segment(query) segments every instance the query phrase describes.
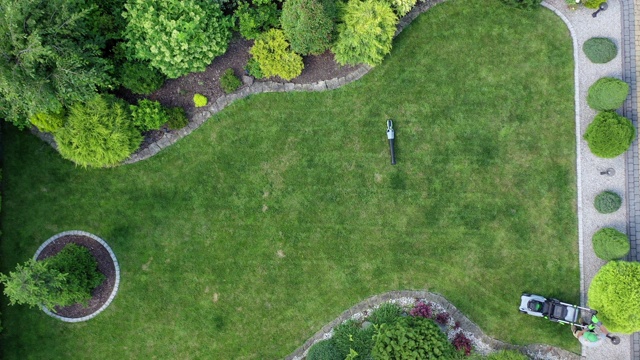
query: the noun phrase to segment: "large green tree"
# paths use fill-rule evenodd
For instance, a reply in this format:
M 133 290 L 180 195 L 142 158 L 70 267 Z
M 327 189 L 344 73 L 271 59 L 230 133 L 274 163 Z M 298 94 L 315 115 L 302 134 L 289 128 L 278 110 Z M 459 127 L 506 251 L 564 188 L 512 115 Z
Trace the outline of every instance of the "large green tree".
M 28 125 L 28 118 L 38 113 L 59 113 L 63 106 L 90 98 L 100 89 L 112 87 L 111 62 L 103 57 L 103 51 L 109 38 L 113 38 L 114 30 L 104 12 L 104 8 L 92 5 L 91 1 L 75 0 L 0 0 L 0 116 L 20 127 Z M 108 28 L 109 33 L 103 32 Z
M 224 16 L 217 3 L 200 0 L 129 0 L 125 5 L 126 11 L 122 15 L 128 20 L 124 36 L 127 41 L 128 58 L 149 61 L 152 66 L 158 69 L 170 78 L 176 78 L 191 72 L 201 72 L 211 63 L 213 59 L 226 51 L 231 36 L 230 29 L 232 22 L 230 18 Z

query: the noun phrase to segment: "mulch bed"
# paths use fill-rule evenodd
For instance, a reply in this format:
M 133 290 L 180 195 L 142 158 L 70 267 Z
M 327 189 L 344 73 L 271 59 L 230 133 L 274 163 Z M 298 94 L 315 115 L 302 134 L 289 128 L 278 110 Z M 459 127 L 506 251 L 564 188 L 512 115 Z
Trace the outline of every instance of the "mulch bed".
M 79 235 L 66 235 L 55 240 L 46 246 L 38 256 L 37 260 L 42 260 L 51 256 L 55 255 L 63 249 L 67 244 L 72 243 L 86 247 L 94 257 L 98 264 L 98 270 L 105 275 L 106 280 L 93 291 L 93 297 L 89 300 L 87 308 L 81 304 L 76 304 L 64 307 L 57 307 L 49 310 L 61 316 L 71 318 L 80 318 L 91 314 L 99 310 L 101 306 L 107 302 L 114 288 L 116 280 L 116 271 L 115 266 L 109 253 L 105 247 L 97 241 L 90 237 Z
M 165 82 L 163 87 L 145 98 L 160 102 L 163 106 L 172 107 L 179 106 L 184 108 L 190 117 L 197 112 L 193 102 L 193 96 L 197 93 L 207 96 L 209 104 L 215 103 L 216 100 L 225 94 L 219 84 L 219 79 L 226 69 L 230 68 L 234 70 L 235 74 L 240 77 L 245 74 L 244 68 L 250 57 L 249 51 L 253 44 L 253 40 L 245 40 L 236 33 L 229 45 L 226 53 L 214 59 L 204 72 L 192 73 L 176 79 L 170 79 Z M 322 54 L 303 57 L 304 67 L 302 74 L 289 82 L 299 84 L 310 84 L 316 82 L 345 76 L 356 69 L 352 66 L 342 66 L 336 62 L 333 55 L 329 50 Z M 143 142 L 137 152 L 141 151 L 162 138 L 165 133 L 176 132 L 167 128 L 151 131 L 145 133 Z M 136 95 L 121 87 L 115 94 L 133 104 L 146 96 Z M 255 80 L 256 81 L 269 81 L 286 82 L 288 81 L 275 77 L 274 78 Z M 243 85 L 238 91 L 247 86 Z

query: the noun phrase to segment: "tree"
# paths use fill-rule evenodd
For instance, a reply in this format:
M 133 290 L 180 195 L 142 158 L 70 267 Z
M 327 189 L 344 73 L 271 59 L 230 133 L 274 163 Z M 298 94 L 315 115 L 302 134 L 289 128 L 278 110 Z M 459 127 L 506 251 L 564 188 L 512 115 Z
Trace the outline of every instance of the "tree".
M 640 306 L 640 263 L 635 262 L 615 261 L 611 261 L 602 267 L 591 282 L 588 294 L 588 303 L 590 307 L 598 311 L 598 317 L 611 332 L 616 332 L 629 334 L 640 330 L 640 316 L 637 310 Z
M 140 145 L 142 137 L 135 127 L 128 110 L 128 105 L 112 96 L 104 96 L 98 95 L 84 103 L 78 103 L 71 106 L 66 124 L 55 133 L 55 137 L 60 154 L 64 157 L 84 167 L 89 166 L 102 167 L 115 165 L 124 160 Z
M 215 57 L 225 53 L 231 36 L 230 30 L 231 24 L 230 18 L 224 16 L 217 3 L 198 0 L 129 0 L 125 5 L 126 11 L 122 15 L 128 20 L 124 36 L 127 41 L 128 56 L 129 60 L 137 59 L 149 62 L 170 78 L 176 78 L 191 72 L 201 72 L 210 64 Z
M 108 36 L 98 33 L 99 28 L 96 24 L 96 18 L 104 15 L 101 9 L 82 0 L 0 0 L 0 116 L 20 127 L 28 126 L 28 118 L 38 113 L 59 113 L 63 106 L 90 98 L 100 89 L 111 88 L 113 84 L 112 77 L 109 72 L 112 68 L 111 62 L 101 56 Z
M 294 52 L 305 55 L 308 54 L 320 54 L 329 48 L 332 41 L 332 35 L 335 26 L 334 21 L 327 12 L 322 3 L 317 0 L 287 0 L 284 2 L 281 19 L 282 29 Z
M 0 274 L 0 282 L 4 287 L 4 293 L 9 297 L 10 305 L 19 304 L 25 304 L 31 307 L 42 304 L 49 308 L 56 306 L 59 298 L 64 286 L 66 275 L 48 266 L 46 262 L 36 261 L 32 259 L 22 265 L 18 264 L 14 272 L 10 272 L 8 276 L 4 274 Z
M 333 48 L 336 60 L 341 64 L 351 64 L 366 63 L 372 67 L 381 63 L 385 55 L 391 51 L 393 37 L 396 27 L 397 18 L 388 4 L 374 0 L 350 0 L 344 10 L 343 23 L 338 26 L 338 39 Z

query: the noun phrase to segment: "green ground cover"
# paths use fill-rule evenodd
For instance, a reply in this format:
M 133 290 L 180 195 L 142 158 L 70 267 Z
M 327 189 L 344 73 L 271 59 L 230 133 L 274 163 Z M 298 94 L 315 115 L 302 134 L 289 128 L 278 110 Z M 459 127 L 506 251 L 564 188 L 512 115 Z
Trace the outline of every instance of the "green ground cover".
M 394 49 L 386 61 L 361 80 L 334 91 L 319 93 L 260 94 L 233 104 L 189 136 L 148 161 L 111 169 L 83 169 L 75 167 L 33 136 L 5 126 L 2 231 L 0 271 L 6 272 L 33 255 L 40 243 L 58 232 L 79 228 L 102 237 L 112 246 L 121 264 L 122 280 L 119 294 L 106 311 L 87 323 L 64 324 L 32 308 L 2 306 L 1 358 L 6 359 L 81 358 L 271 359 L 284 357 L 339 313 L 370 295 L 396 289 L 426 289 L 443 294 L 490 335 L 516 344 L 545 343 L 577 351 L 579 347 L 568 328 L 516 312 L 521 291 L 534 292 L 577 303 L 579 284 L 575 200 L 572 40 L 564 23 L 549 11 L 522 12 L 502 5 L 499 1 L 473 2 L 450 0 L 424 13 L 394 41 Z M 385 119 L 395 119 L 398 166 L 390 166 L 385 131 Z

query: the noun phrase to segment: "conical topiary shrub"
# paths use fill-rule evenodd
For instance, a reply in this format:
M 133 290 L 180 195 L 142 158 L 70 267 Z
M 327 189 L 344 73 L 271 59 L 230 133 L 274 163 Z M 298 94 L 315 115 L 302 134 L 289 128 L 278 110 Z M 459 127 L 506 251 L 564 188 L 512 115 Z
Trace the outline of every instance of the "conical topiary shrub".
M 621 107 L 624 101 L 627 97 L 629 93 L 629 85 L 625 82 L 619 79 L 611 77 L 605 77 L 598 80 L 589 88 L 587 100 L 589 106 L 594 109 L 602 111 L 607 110 L 615 110 Z
M 604 228 L 597 231 L 592 237 L 592 241 L 595 254 L 600 258 L 607 261 L 612 260 L 619 259 L 625 256 L 629 253 L 630 249 L 629 239 L 628 239 L 627 235 L 613 228 Z
M 635 136 L 635 129 L 630 120 L 612 111 L 606 111 L 598 114 L 587 128 L 584 137 L 592 153 L 598 157 L 607 158 L 613 158 L 618 156 L 625 152 L 631 144 Z

